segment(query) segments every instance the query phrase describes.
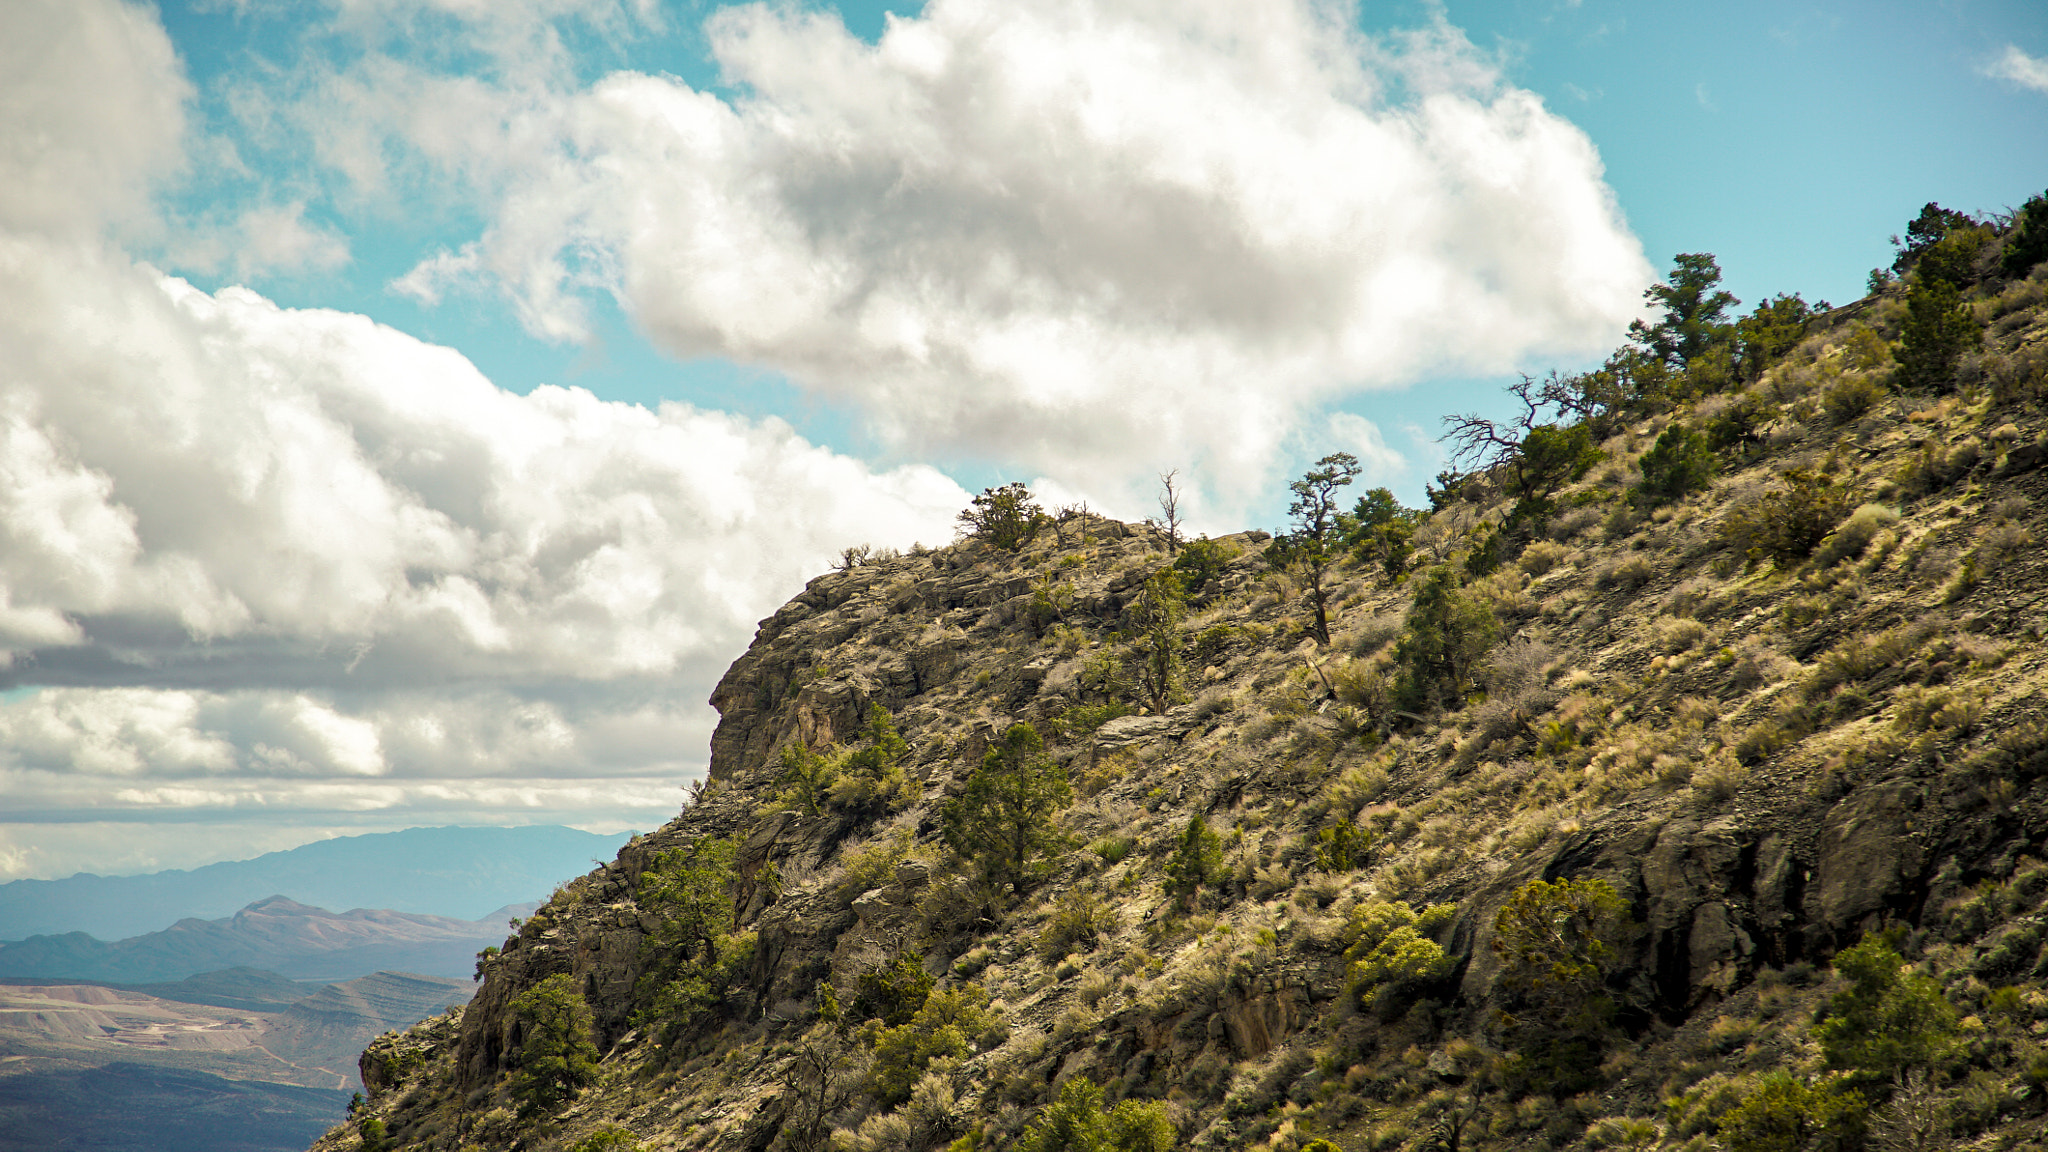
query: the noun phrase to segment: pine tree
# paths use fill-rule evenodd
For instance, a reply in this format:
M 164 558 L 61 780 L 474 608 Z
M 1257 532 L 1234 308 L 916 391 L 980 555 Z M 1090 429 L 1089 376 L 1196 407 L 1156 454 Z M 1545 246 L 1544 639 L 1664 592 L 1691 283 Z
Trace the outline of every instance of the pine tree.
M 1020 893 L 1037 872 L 1039 859 L 1065 842 L 1055 826 L 1055 818 L 1072 799 L 1066 770 L 1044 752 L 1043 743 L 1035 727 L 1021 722 L 1012 726 L 989 748 L 960 796 L 944 806 L 944 837 L 948 846 L 975 866 L 986 883 L 1008 887 L 1014 893 Z

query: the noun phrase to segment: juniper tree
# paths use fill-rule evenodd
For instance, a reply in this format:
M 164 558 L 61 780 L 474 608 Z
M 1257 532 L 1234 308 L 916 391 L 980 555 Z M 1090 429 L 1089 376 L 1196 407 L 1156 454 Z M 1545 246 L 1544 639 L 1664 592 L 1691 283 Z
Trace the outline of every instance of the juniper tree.
M 1184 676 L 1181 627 L 1186 611 L 1185 597 L 1179 572 L 1167 566 L 1154 572 L 1145 582 L 1132 606 L 1132 615 L 1138 628 L 1138 636 L 1134 645 L 1138 682 L 1155 714 L 1163 714 L 1180 689 Z
M 1019 481 L 987 489 L 971 499 L 971 505 L 955 518 L 966 535 L 987 541 L 996 548 L 1014 552 L 1034 537 L 1041 526 L 1050 521 L 1026 485 Z
M 1042 740 L 1033 725 L 1020 722 L 1011 726 L 988 750 L 968 781 L 964 791 L 943 808 L 943 833 L 946 844 L 975 867 L 986 883 L 1020 893 L 1037 871 L 1040 858 L 1065 843 L 1055 826 L 1055 817 L 1071 801 L 1071 790 L 1065 769 L 1045 753 Z
M 1682 253 L 1674 257 L 1674 265 L 1666 282 L 1655 284 L 1645 291 L 1644 298 L 1661 309 L 1664 316 L 1653 325 L 1638 319 L 1630 324 L 1629 334 L 1641 347 L 1675 369 L 1690 365 L 1729 332 L 1726 311 L 1740 301 L 1729 292 L 1717 289 L 1722 274 L 1714 255 L 1706 253 Z
M 599 1054 L 591 1038 L 594 1027 L 593 1016 L 572 975 L 560 972 L 546 978 L 516 998 L 510 1005 L 524 1032 L 513 1091 L 528 1114 L 548 1112 L 597 1078 Z
M 1326 456 L 1289 488 L 1295 497 L 1288 510 L 1294 522 L 1294 530 L 1277 538 L 1267 551 L 1267 558 L 1275 567 L 1292 568 L 1301 574 L 1308 586 L 1308 596 L 1315 613 L 1314 630 L 1318 642 L 1326 648 L 1330 642 L 1327 615 L 1328 588 L 1324 585 L 1328 569 L 1338 553 L 1342 527 L 1338 490 L 1349 485 L 1362 470 L 1356 457 L 1340 451 Z

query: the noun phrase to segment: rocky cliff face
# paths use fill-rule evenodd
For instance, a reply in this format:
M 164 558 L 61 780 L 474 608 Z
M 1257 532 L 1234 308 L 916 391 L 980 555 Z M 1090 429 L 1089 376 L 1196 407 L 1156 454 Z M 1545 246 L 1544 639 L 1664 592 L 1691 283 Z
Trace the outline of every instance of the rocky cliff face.
M 1958 1014 L 1928 1088 L 1948 1140 L 2014 1147 L 2043 1134 L 2042 845 L 2048 826 L 2042 515 L 2048 496 L 2039 295 L 2005 310 L 1977 385 L 1956 395 L 1879 395 L 1865 412 L 1829 400 L 1841 382 L 1873 379 L 1843 351 L 1898 309 L 1825 321 L 1759 382 L 1618 426 L 1596 467 L 1497 571 L 1464 577 L 1462 595 L 1500 623 L 1481 672 L 1452 705 L 1420 714 L 1390 704 L 1420 572 L 1439 561 L 1465 573 L 1509 503 L 1480 486 L 1423 522 L 1405 575 L 1347 559 L 1332 574 L 1332 645 L 1314 641 L 1302 587 L 1262 558 L 1262 533 L 1222 539 L 1186 606 L 1183 687 L 1157 712 L 1128 684 L 1141 586 L 1173 558 L 1156 530 L 1084 517 L 1060 521 L 1013 554 L 976 540 L 824 575 L 768 620 L 717 689 L 711 783 L 677 819 L 560 893 L 483 965 L 483 988 L 462 1013 L 381 1041 L 363 1057 L 370 1110 L 399 1148 L 573 1148 L 607 1130 L 644 1149 L 1009 1147 L 1065 1086 L 1085 1076 L 1115 1100 L 1155 1101 L 1187 1146 L 1300 1148 L 1313 1136 L 1342 1147 L 1708 1147 L 1723 1120 L 1774 1071 L 1825 1081 L 1810 1024 L 1841 981 L 1827 966 L 1839 950 L 1886 926 Z M 1501 910 L 1535 881 L 1603 881 L 1625 905 L 1602 990 L 1615 1012 L 1587 1033 L 1603 1061 L 1547 1081 L 1514 1046 Z M 1074 787 L 1058 822 L 1069 846 L 1017 897 L 979 887 L 942 841 L 943 809 L 1010 725 L 1032 723 Z M 739 845 L 724 892 L 753 949 L 700 1011 L 651 1016 L 651 982 L 672 969 L 646 880 L 666 852 L 729 837 Z M 601 1071 L 569 1101 L 521 1114 L 512 1097 L 535 1023 L 514 1001 L 560 974 L 587 1004 Z M 785 748 L 857 747 L 875 705 L 908 743 L 897 801 L 808 805 L 788 799 Z M 1629 497 L 1642 455 L 1668 426 L 1706 427 L 1739 405 L 1751 434 L 1723 448 L 1711 487 L 1653 510 Z M 1741 526 L 1803 486 L 1841 493 L 1832 533 L 1809 558 L 1750 559 Z M 903 959 L 944 992 L 985 1001 L 893 1091 L 903 1059 L 886 1029 L 923 1027 L 913 1004 L 889 1016 Z M 1369 971 L 1376 919 L 1446 905 L 1418 936 L 1443 958 L 1399 978 Z M 1169 866 L 1193 816 L 1217 833 L 1220 858 L 1191 894 Z M 1901 1101 L 1871 1088 L 1871 1133 Z M 336 1151 L 363 1143 L 351 1124 L 318 1145 Z

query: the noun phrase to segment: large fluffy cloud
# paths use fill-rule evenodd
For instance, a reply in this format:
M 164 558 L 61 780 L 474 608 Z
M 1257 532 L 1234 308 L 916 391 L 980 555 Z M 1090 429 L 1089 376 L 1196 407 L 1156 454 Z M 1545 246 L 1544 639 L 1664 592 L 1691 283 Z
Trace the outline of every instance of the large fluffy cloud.
M 0 679 L 46 689 L 0 705 L 0 785 L 17 817 L 33 810 L 69 817 L 116 808 L 388 806 L 454 779 L 680 775 L 701 764 L 708 719 L 699 702 L 758 620 L 847 543 L 937 538 L 966 496 L 941 474 L 918 466 L 881 473 L 805 442 L 784 425 L 670 405 L 657 412 L 547 386 L 523 397 L 496 388 L 459 355 L 343 312 L 284 309 L 243 288 L 208 294 L 103 247 L 15 233 L 0 240 L 0 344 L 12 353 L 0 386 L 0 662 Z M 369 777 L 408 781 L 364 791 Z
M 735 95 L 728 99 L 663 76 L 616 73 L 585 89 L 490 92 L 476 83 L 414 79 L 397 131 L 492 197 L 491 224 L 473 245 L 426 261 L 402 284 L 428 299 L 463 279 L 491 279 L 512 293 L 533 331 L 575 339 L 584 329 L 580 290 L 613 290 L 666 348 L 769 366 L 865 411 L 875 427 L 907 451 L 985 453 L 1083 485 L 1110 486 L 1176 461 L 1238 495 L 1256 481 L 1304 410 L 1349 391 L 1408 383 L 1428 372 L 1489 372 L 1611 346 L 1653 274 L 1619 215 L 1590 141 L 1531 94 L 1506 85 L 1455 30 L 1440 26 L 1382 43 L 1359 36 L 1338 4 L 1163 0 L 932 0 L 918 18 L 892 18 L 877 44 L 853 38 L 833 16 L 763 4 L 721 10 L 707 25 L 711 46 Z
M 50 849 L 52 821 L 343 823 L 531 819 L 651 825 L 674 811 L 681 781 L 702 768 L 711 718 L 702 701 L 755 624 L 848 544 L 942 537 L 966 494 L 929 467 L 877 470 L 804 441 L 785 424 L 668 404 L 657 412 L 551 386 L 521 396 L 497 388 L 460 355 L 346 312 L 285 308 L 243 287 L 207 292 L 133 258 L 107 237 L 110 224 L 137 211 L 136 191 L 174 166 L 181 80 L 139 11 L 108 0 L 33 14 L 33 31 L 85 69 L 111 72 L 116 104 L 130 73 L 149 70 L 171 112 L 61 110 L 42 71 L 0 76 L 0 104 L 37 111 L 41 128 L 59 135 L 108 117 L 156 115 L 171 150 L 135 147 L 125 135 L 14 147 L 0 166 L 0 630 L 0 872 L 44 873 L 78 863 Z M 66 209 L 50 188 L 102 178 L 119 192 Z M 235 849 L 189 844 L 178 863 Z M 91 76 L 62 78 L 86 99 Z M 7 32 L 32 23 L 10 7 Z

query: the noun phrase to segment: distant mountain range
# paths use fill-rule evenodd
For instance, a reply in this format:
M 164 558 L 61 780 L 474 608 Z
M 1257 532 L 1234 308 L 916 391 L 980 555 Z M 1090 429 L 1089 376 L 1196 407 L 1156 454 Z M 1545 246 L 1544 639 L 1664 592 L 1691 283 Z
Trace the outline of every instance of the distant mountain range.
M 61 880 L 20 880 L 0 885 L 0 941 L 81 932 L 105 942 L 163 930 L 185 918 L 216 919 L 277 893 L 322 909 L 372 908 L 465 920 L 485 918 L 501 907 L 545 898 L 559 882 L 587 872 L 594 860 L 611 860 L 628 834 L 601 836 L 557 825 L 505 828 L 415 828 L 399 832 L 335 838 L 247 860 L 134 876 L 109 877 L 83 873 Z
M 385 969 L 467 980 L 473 975 L 475 953 L 506 938 L 509 918 L 530 914 L 538 902 L 503 907 L 477 921 L 361 908 L 339 914 L 274 895 L 250 905 L 229 918 L 207 921 L 189 917 L 164 930 L 109 943 L 81 932 L 35 936 L 20 942 L 0 943 L 0 977 L 98 981 L 132 984 L 184 982 L 198 974 L 233 968 L 259 968 L 296 980 L 346 980 Z

